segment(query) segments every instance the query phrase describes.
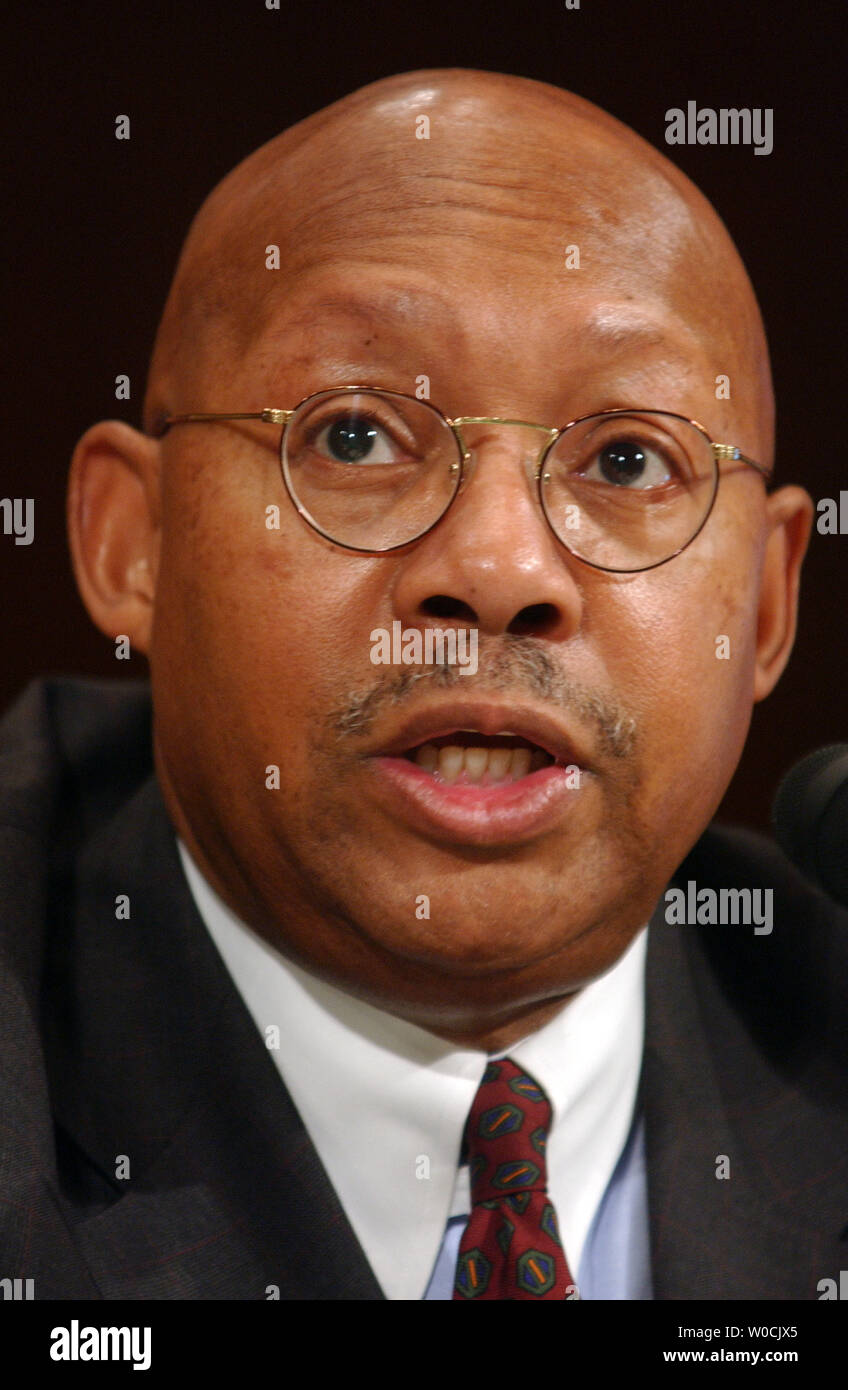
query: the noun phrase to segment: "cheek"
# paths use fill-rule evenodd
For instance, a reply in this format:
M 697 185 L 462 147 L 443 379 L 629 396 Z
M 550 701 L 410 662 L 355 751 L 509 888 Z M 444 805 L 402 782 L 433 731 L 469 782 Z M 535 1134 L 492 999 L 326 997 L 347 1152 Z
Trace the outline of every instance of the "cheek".
M 239 743 L 250 747 L 252 760 L 259 745 L 280 760 L 276 741 L 282 736 L 288 740 L 286 760 L 290 766 L 304 763 L 317 710 L 337 707 L 352 686 L 374 681 L 369 638 L 382 605 L 388 603 L 386 561 L 348 554 L 331 547 L 299 521 L 281 488 L 278 471 L 271 467 L 249 488 L 218 487 L 209 467 L 184 484 L 166 514 L 150 666 L 162 672 L 161 687 L 169 685 L 169 672 L 180 671 L 178 687 L 162 697 L 179 701 L 189 729 L 195 721 L 192 711 L 202 710 L 221 726 L 239 730 Z
M 638 723 L 643 812 L 652 822 L 677 824 L 683 841 L 699 834 L 720 801 L 739 760 L 751 717 L 756 642 L 758 577 L 756 545 L 738 530 L 717 532 L 719 539 L 631 582 L 619 596 L 617 630 L 610 636 L 608 665 L 612 685 L 632 692 L 633 713 Z

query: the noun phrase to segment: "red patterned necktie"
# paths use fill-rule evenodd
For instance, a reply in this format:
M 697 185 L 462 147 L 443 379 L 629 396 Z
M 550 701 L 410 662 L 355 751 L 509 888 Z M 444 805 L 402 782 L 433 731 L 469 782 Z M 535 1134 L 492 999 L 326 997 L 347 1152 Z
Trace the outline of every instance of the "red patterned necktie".
M 469 1115 L 465 1133 L 470 1168 L 472 1211 L 460 1245 L 453 1299 L 511 1300 L 534 1299 L 560 1299 L 575 1296 L 575 1288 L 559 1236 L 555 1209 L 547 1193 L 546 1146 L 552 1111 L 546 1095 L 537 1082 L 509 1058 L 488 1063 Z

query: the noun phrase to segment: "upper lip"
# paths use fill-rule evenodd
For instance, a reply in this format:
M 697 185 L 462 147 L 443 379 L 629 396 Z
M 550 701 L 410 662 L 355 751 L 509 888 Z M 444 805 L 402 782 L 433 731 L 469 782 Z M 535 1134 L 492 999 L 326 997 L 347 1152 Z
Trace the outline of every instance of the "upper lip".
M 428 707 L 410 716 L 387 742 L 382 742 L 372 755 L 397 756 L 431 740 L 459 731 L 470 730 L 485 735 L 510 734 L 537 745 L 546 751 L 558 762 L 566 765 L 589 766 L 585 756 L 574 739 L 560 723 L 549 715 L 525 705 L 507 705 L 485 702 L 450 702 Z

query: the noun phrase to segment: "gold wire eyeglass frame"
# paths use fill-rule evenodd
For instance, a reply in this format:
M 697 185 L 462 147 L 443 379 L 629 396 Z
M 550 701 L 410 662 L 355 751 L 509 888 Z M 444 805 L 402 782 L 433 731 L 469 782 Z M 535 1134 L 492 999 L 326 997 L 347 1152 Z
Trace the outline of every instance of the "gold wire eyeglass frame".
M 719 464 L 723 461 L 737 461 L 755 470 L 769 483 L 773 471 L 744 454 L 736 445 L 714 441 L 699 421 L 675 412 L 638 407 L 616 408 L 577 417 L 559 428 L 507 417 L 467 416 L 449 418 L 430 401 L 380 387 L 361 385 L 351 385 L 312 392 L 291 409 L 267 407 L 257 412 L 196 412 L 166 416 L 154 428 L 153 437 L 162 437 L 172 426 L 223 421 L 254 420 L 282 427 L 279 449 L 281 470 L 288 495 L 295 509 L 312 529 L 336 546 L 353 552 L 373 555 L 390 553 L 416 543 L 438 526 L 463 489 L 473 457 L 461 433 L 463 426 L 485 424 L 516 426 L 543 432 L 548 438 L 540 447 L 534 475 L 538 487 L 540 507 L 551 531 L 559 542 L 579 560 L 593 568 L 613 573 L 637 573 L 656 568 L 674 558 L 689 546 L 706 525 L 714 506 L 721 474 Z M 701 522 L 690 538 L 670 555 L 648 565 L 626 570 L 596 564 L 573 551 L 555 529 L 548 515 L 542 493 L 545 459 L 561 437 L 573 427 L 589 420 L 641 414 L 666 416 L 693 426 L 709 444 L 714 462 L 714 483 L 709 505 Z M 378 549 L 350 545 L 340 541 L 323 529 L 297 499 L 287 470 L 285 456 L 285 437 L 288 424 L 295 415 L 320 396 L 368 393 L 412 402 L 417 406 L 425 406 L 435 413 L 452 432 L 459 452 L 458 461 L 451 466 L 451 473 L 459 474 L 454 492 L 436 520 L 408 540 Z

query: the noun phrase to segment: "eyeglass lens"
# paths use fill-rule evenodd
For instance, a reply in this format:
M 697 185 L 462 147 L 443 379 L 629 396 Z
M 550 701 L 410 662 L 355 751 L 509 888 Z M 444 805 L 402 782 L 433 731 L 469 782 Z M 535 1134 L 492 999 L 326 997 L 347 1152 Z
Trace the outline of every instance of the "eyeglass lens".
M 284 434 L 282 464 L 287 487 L 306 520 L 336 543 L 355 549 L 378 552 L 407 544 L 437 524 L 457 492 L 461 475 L 461 453 L 455 433 L 440 414 L 426 402 L 388 391 L 323 392 L 307 400 L 293 415 Z M 710 511 L 717 481 L 717 469 L 709 439 L 692 423 L 660 412 L 616 412 L 577 421 L 555 439 L 544 456 L 539 482 L 540 503 L 555 534 L 574 554 L 596 566 L 617 571 L 640 570 L 672 556 L 695 536 Z

